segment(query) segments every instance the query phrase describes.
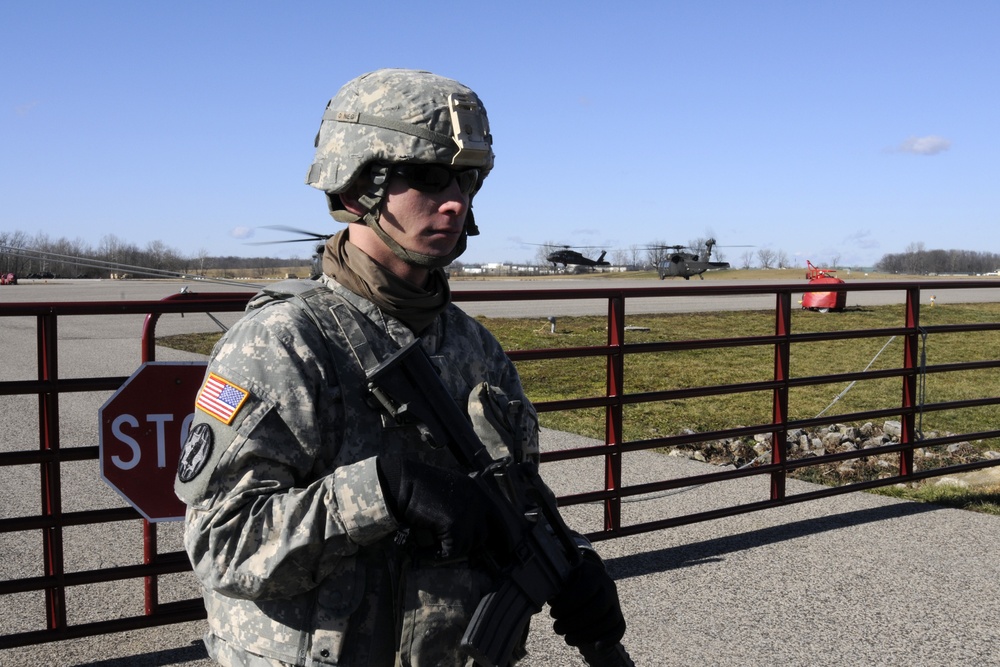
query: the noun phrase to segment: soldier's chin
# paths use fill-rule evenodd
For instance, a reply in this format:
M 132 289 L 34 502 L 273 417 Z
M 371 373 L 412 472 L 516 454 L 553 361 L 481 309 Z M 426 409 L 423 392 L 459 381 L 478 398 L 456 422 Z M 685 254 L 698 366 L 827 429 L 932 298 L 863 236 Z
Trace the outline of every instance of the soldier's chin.
M 426 255 L 437 257 L 443 257 L 447 256 L 454 251 L 460 239 L 460 233 L 456 234 L 436 234 L 428 238 L 424 244 L 424 248 L 421 252 Z

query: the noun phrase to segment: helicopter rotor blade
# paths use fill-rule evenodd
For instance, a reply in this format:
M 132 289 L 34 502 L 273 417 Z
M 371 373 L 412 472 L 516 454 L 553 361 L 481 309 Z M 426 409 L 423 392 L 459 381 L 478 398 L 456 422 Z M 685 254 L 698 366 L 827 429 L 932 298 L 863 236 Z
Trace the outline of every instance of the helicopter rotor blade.
M 160 269 L 74 256 L 33 249 L 10 247 L 0 244 L 0 252 L 22 255 L 33 259 L 61 261 L 73 265 L 105 271 L 114 271 L 147 276 L 154 278 L 175 278 L 195 280 L 242 287 L 264 288 L 264 284 L 237 281 Z
M 290 243 L 312 242 L 314 243 L 318 241 L 325 240 L 324 237 L 318 237 L 314 238 L 304 238 L 269 241 L 246 242 L 245 245 L 270 245 Z
M 525 245 L 538 246 L 538 247 L 553 248 L 569 249 L 573 248 L 573 246 L 561 244 L 547 243 L 532 243 L 524 242 Z
M 530 245 L 549 248 L 556 248 L 569 250 L 572 249 L 605 249 L 605 246 L 581 245 L 558 244 L 554 243 L 534 243 L 522 242 L 526 245 Z
M 334 234 L 322 234 L 285 225 L 266 225 L 261 228 L 288 232 L 293 233 L 300 234 L 312 240 L 324 240 L 330 238 Z

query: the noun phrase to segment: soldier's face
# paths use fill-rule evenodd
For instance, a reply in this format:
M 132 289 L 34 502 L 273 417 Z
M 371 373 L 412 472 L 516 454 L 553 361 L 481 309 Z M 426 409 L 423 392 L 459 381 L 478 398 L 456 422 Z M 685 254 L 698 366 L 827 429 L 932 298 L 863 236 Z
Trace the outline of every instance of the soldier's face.
M 381 222 L 382 228 L 401 246 L 414 252 L 437 257 L 447 255 L 454 249 L 460 238 L 469 208 L 471 195 L 463 193 L 460 179 L 452 178 L 444 188 L 437 192 L 428 192 L 411 187 L 406 179 L 394 174 L 389 181 L 386 198 L 382 209 Z

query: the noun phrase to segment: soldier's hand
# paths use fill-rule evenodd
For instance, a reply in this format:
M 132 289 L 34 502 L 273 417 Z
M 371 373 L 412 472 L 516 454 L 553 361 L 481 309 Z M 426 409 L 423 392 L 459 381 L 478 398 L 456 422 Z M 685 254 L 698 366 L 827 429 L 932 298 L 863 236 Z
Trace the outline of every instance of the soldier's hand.
M 418 461 L 379 457 L 377 462 L 380 482 L 386 501 L 397 520 L 404 526 L 425 529 L 433 536 L 438 545 L 435 556 L 441 559 L 465 557 L 478 548 L 483 547 L 499 555 L 508 553 L 512 549 L 511 538 L 501 519 L 501 510 L 494 499 L 477 485 L 473 479 L 461 472 L 429 465 Z
M 602 562 L 596 554 L 588 551 L 584 553 L 583 560 L 572 573 L 561 591 L 549 601 L 551 617 L 555 619 L 553 628 L 557 634 L 564 635 L 567 644 L 576 647 L 598 641 L 616 643 L 624 636 L 626 625 L 621 609 L 616 585 L 606 571 Z

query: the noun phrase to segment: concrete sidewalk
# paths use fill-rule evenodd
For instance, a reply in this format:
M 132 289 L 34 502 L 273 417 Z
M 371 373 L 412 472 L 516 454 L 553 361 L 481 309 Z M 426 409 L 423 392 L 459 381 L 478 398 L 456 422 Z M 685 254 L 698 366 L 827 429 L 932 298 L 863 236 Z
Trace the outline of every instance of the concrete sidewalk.
M 864 493 L 856 493 L 605 542 L 598 545 L 618 583 L 630 626 L 624 642 L 638 665 L 1000 665 L 1000 561 L 1000 518 L 900 501 Z M 763 477 L 701 487 L 680 493 L 640 499 L 623 505 L 623 525 L 767 499 L 767 480 Z M 706 472 L 704 464 L 651 453 L 626 454 L 622 482 L 629 485 Z M 577 665 L 539 623 L 532 639 L 539 665 Z M 546 475 L 558 494 L 567 493 L 574 480 L 595 478 L 578 470 L 556 475 Z M 568 446 L 577 438 L 547 432 L 546 447 Z M 788 496 L 815 488 L 812 484 L 789 481 Z M 584 510 L 567 508 L 568 519 L 579 529 Z
M 617 580 L 629 627 L 624 643 L 637 664 L 655 667 L 673 665 L 1000 665 L 1000 565 L 995 555 L 1000 547 L 1000 519 L 859 493 L 598 543 L 598 548 Z M 164 665 L 210 666 L 200 641 L 202 622 L 184 624 L 0 652 L 1 665 L 83 665 L 105 667 Z M 625 503 L 622 520 L 627 525 L 700 510 L 763 499 L 767 482 L 750 479 Z M 631 484 L 705 472 L 706 464 L 650 453 L 632 453 L 625 458 L 625 482 Z M 534 621 L 526 665 L 578 667 L 584 663 L 552 633 L 544 612 Z M 595 480 L 589 462 L 552 463 L 543 472 L 557 494 L 579 489 L 579 479 Z M 601 516 L 598 507 L 570 507 L 566 518 L 577 530 L 594 530 Z M 590 442 L 571 435 L 545 431 L 544 448 L 576 446 Z M 789 482 L 789 495 L 813 488 L 810 484 Z

